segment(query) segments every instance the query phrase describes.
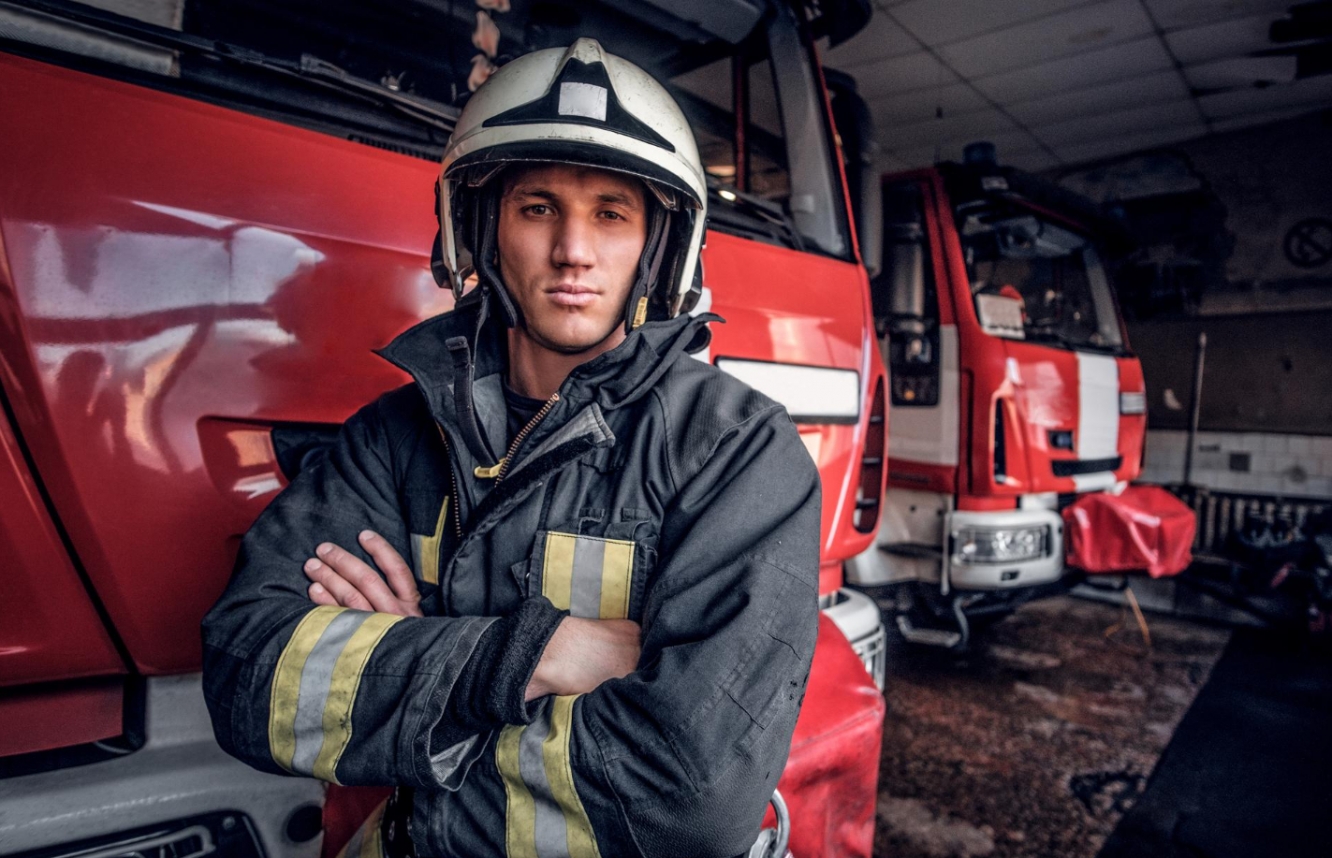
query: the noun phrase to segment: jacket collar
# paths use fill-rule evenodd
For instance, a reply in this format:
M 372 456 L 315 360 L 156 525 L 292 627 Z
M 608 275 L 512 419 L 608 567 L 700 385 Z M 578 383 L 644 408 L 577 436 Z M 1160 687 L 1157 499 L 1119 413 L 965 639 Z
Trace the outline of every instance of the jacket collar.
M 454 338 L 463 337 L 471 344 L 471 394 L 484 434 L 495 447 L 494 438 L 503 438 L 505 413 L 499 381 L 506 366 L 506 328 L 489 313 L 489 302 L 484 290 L 475 289 L 460 300 L 455 309 L 423 321 L 404 332 L 377 353 L 413 377 L 436 420 L 447 430 L 460 430 L 455 383 L 458 371 L 447 343 Z M 708 323 L 722 319 L 711 313 L 647 323 L 632 331 L 621 345 L 577 367 L 560 387 L 561 398 L 598 403 L 604 412 L 624 406 L 646 395 L 662 375 L 682 356 L 704 349 L 710 338 Z

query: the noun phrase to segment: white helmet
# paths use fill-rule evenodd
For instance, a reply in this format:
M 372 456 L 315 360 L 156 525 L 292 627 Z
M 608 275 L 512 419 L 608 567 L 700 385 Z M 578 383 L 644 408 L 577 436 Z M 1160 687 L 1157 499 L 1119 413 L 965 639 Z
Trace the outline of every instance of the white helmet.
M 437 193 L 441 232 L 432 265 L 438 283 L 449 283 L 458 298 L 472 271 L 497 300 L 510 327 L 520 323 L 520 313 L 503 285 L 496 262 L 499 183 L 491 181 L 502 168 L 516 162 L 566 163 L 612 170 L 641 178 L 650 191 L 648 237 L 625 311 L 627 331 L 649 318 L 669 318 L 692 308 L 700 291 L 699 253 L 704 235 L 707 193 L 706 181 L 693 134 L 680 108 L 665 88 L 639 67 L 603 51 L 596 39 L 580 38 L 571 47 L 540 50 L 515 59 L 495 72 L 468 101 L 445 150 Z

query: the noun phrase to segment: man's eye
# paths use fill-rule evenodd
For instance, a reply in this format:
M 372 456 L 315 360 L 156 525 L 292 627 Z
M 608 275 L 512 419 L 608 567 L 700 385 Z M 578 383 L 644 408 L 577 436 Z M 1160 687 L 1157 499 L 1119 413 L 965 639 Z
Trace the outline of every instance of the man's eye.
M 550 207 L 543 204 L 538 204 L 527 207 L 527 211 L 532 214 L 537 215 L 544 215 L 549 213 Z
M 614 211 L 604 211 L 600 214 L 609 219 L 616 220 L 624 220 L 623 216 L 619 213 Z

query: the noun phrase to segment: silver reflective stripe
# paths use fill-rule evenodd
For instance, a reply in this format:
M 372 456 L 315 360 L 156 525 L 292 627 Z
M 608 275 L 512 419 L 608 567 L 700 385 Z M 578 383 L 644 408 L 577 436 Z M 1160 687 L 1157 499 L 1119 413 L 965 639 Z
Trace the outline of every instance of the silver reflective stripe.
M 535 838 L 538 858 L 565 858 L 568 854 L 564 817 L 553 798 L 546 772 L 543 750 L 543 745 L 550 729 L 549 710 L 547 706 L 541 717 L 524 730 L 519 742 L 519 768 L 522 777 L 532 795 L 535 805 Z
M 570 601 L 570 612 L 573 617 L 595 619 L 601 617 L 601 595 L 606 543 L 598 539 L 588 539 L 580 538 L 575 540 Z
M 355 631 L 372 614 L 358 611 L 344 611 L 332 620 L 309 655 L 301 674 L 297 711 L 294 722 L 295 750 L 292 762 L 292 771 L 304 774 L 312 774 L 325 736 L 323 720 L 336 662 Z

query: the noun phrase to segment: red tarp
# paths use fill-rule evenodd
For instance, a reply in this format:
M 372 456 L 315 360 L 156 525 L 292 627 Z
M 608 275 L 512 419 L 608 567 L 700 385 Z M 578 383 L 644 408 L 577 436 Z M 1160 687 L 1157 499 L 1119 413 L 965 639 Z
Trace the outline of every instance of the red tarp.
M 1090 573 L 1118 573 L 1146 571 L 1153 579 L 1177 574 L 1189 566 L 1196 527 L 1194 512 L 1180 500 L 1163 489 L 1155 486 L 1135 485 L 1127 488 L 1122 494 L 1094 493 L 1086 495 L 1064 509 L 1066 564 Z

